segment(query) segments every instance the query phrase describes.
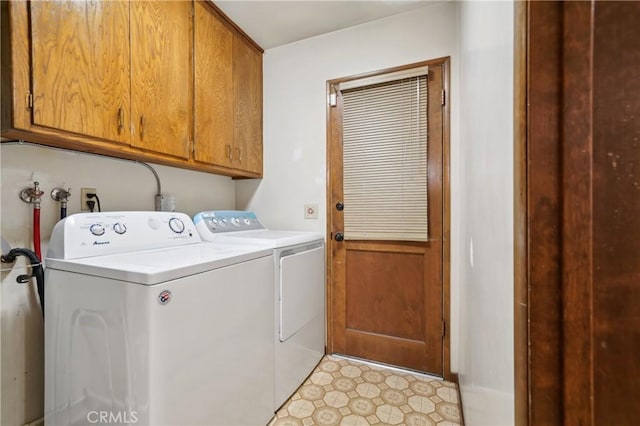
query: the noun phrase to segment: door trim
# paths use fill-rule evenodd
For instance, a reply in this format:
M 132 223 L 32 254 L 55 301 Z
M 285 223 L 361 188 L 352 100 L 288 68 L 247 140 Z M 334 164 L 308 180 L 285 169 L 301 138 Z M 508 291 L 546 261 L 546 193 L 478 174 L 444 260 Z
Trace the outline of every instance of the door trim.
M 517 425 L 563 424 L 562 320 L 561 316 L 562 284 L 560 231 L 562 227 L 562 169 L 560 153 L 561 143 L 560 128 L 562 124 L 562 3 L 525 1 L 515 4 L 514 133 L 514 340 L 515 418 Z M 530 78 L 529 69 L 535 69 L 536 78 Z
M 514 416 L 515 424 L 522 426 L 527 426 L 529 422 L 529 413 L 528 390 L 529 386 L 528 367 L 528 338 L 527 251 L 527 145 L 527 49 L 528 33 L 527 29 L 528 15 L 528 3 L 523 1 L 514 3 L 514 165 L 514 382 Z
M 398 71 L 421 66 L 441 66 L 443 74 L 443 85 L 445 92 L 445 104 L 443 108 L 442 184 L 443 198 L 442 215 L 443 219 L 442 264 L 442 276 L 443 318 L 446 324 L 442 350 L 443 362 L 443 378 L 450 381 L 457 379 L 451 371 L 450 346 L 450 207 L 450 76 L 450 57 L 442 57 L 436 59 L 344 77 L 327 81 L 326 86 L 326 173 L 327 177 L 326 196 L 326 209 L 327 213 L 326 230 L 326 238 L 330 240 L 333 227 L 331 211 L 333 198 L 331 191 L 333 180 L 331 173 L 332 163 L 331 147 L 330 142 L 333 129 L 330 122 L 330 106 L 329 101 L 334 85 L 344 81 L 368 77 L 378 74 Z M 332 329 L 330 325 L 334 322 L 331 261 L 326 263 L 326 274 L 327 344 L 327 353 L 333 353 Z M 327 259 L 330 259 L 330 242 L 326 241 Z

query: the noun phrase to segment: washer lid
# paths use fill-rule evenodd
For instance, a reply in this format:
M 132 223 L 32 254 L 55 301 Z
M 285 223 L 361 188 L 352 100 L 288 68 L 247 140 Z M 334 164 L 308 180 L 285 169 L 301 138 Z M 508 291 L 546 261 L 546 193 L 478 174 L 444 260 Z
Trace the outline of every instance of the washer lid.
M 239 245 L 223 245 L 204 243 L 199 243 L 175 248 L 169 248 L 93 257 L 70 260 L 54 259 L 47 259 L 47 270 L 56 270 L 72 272 L 93 276 L 108 278 L 145 285 L 151 285 L 169 281 L 255 259 L 272 255 L 272 251 L 266 248 L 259 248 L 255 246 Z
M 250 244 L 261 247 L 279 248 L 319 241 L 323 241 L 324 237 L 320 234 L 311 232 L 293 231 L 281 231 L 277 230 L 259 229 L 261 230 L 240 231 L 221 234 L 216 235 L 214 241 L 219 242 L 231 243 Z

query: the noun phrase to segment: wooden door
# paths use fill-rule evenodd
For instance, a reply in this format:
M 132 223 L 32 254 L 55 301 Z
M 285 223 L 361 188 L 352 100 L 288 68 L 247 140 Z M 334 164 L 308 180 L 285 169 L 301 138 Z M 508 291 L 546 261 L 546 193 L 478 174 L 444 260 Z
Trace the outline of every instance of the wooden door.
M 130 104 L 129 57 L 129 3 L 124 1 L 94 2 L 78 1 L 30 1 L 33 113 L 32 124 L 128 144 L 130 135 L 126 123 L 129 118 Z
M 233 167 L 258 174 L 262 174 L 262 160 L 263 156 L 262 141 L 262 53 L 250 44 L 241 36 L 235 35 L 233 43 L 234 97 L 235 104 L 234 111 L 234 140 Z
M 192 30 L 191 19 L 192 3 L 185 1 L 132 1 L 131 6 L 131 84 L 132 90 L 131 145 L 144 150 L 185 158 L 189 157 L 190 141 L 192 125 L 192 90 L 193 86 L 192 59 Z
M 607 1 L 561 2 L 531 2 L 519 4 L 517 27 L 520 37 L 518 61 L 522 66 L 517 74 L 518 152 L 516 188 L 520 197 L 516 212 L 516 361 L 516 414 L 519 425 L 636 425 L 640 416 L 640 365 L 637 360 L 640 349 L 640 152 L 640 80 L 638 76 L 640 68 L 640 3 Z
M 335 206 L 343 200 L 342 128 L 342 96 L 338 93 L 337 106 L 329 109 L 329 126 L 328 144 L 330 176 L 328 202 L 329 231 L 332 237 L 328 245 L 329 263 L 329 305 L 328 309 L 329 351 L 441 375 L 445 373 L 443 367 L 443 339 L 444 335 L 443 296 L 444 273 L 443 256 L 446 249 L 444 208 L 445 177 L 444 145 L 446 124 L 445 111 L 442 100 L 445 77 L 444 70 L 446 61 L 440 60 L 418 65 L 429 65 L 428 92 L 428 163 L 429 241 L 423 242 L 335 240 L 335 235 L 343 231 L 343 212 Z M 389 220 L 394 220 L 393 211 L 389 211 Z
M 195 55 L 194 62 L 195 66 L 194 97 L 195 102 L 194 123 L 194 160 L 202 162 L 231 167 L 232 163 L 234 136 L 234 105 L 233 66 L 233 42 L 234 34 L 210 8 L 205 2 L 195 2 L 194 40 Z

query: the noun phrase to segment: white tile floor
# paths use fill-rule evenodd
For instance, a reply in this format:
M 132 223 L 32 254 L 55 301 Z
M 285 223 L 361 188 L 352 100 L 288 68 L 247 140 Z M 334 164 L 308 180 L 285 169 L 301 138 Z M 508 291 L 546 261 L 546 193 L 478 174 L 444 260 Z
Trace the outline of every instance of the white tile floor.
M 446 426 L 461 425 L 461 420 L 457 389 L 455 384 L 417 374 L 367 364 L 332 356 L 325 356 L 311 376 L 283 406 L 277 413 L 270 425 L 276 426 L 287 425 L 416 425 L 441 425 Z

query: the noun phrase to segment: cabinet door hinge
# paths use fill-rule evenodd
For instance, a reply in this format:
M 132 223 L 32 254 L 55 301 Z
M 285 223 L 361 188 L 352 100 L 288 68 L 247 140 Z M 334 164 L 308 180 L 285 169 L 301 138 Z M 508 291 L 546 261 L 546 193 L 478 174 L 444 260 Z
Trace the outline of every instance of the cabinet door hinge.
M 27 92 L 26 99 L 26 104 L 29 109 L 33 108 L 33 95 L 29 92 Z
M 446 333 L 446 324 L 444 320 L 442 320 L 441 325 L 441 333 L 442 337 L 444 337 Z
M 446 103 L 446 91 L 443 89 L 441 92 L 441 104 L 443 107 Z

